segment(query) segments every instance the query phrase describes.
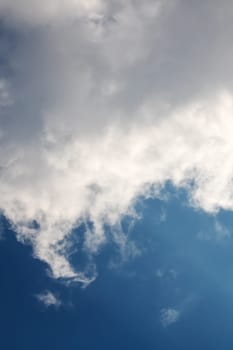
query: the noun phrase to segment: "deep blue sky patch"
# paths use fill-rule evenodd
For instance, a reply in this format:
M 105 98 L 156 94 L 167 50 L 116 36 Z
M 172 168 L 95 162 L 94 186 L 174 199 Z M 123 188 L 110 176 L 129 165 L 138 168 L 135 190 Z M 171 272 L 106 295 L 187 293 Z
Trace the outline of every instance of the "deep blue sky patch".
M 1 309 L 1 349 L 39 349 L 44 348 L 67 349 L 139 349 L 144 348 L 175 349 L 218 348 L 230 349 L 233 340 L 231 331 L 232 315 L 232 294 L 233 290 L 232 275 L 233 268 L 232 249 L 232 237 L 217 238 L 214 226 L 217 219 L 230 230 L 232 225 L 233 215 L 227 212 L 214 216 L 208 216 L 201 211 L 190 208 L 181 199 L 177 192 L 168 202 L 157 200 L 149 200 L 143 203 L 143 219 L 136 223 L 130 234 L 136 245 L 141 247 L 141 255 L 124 263 L 111 267 L 110 259 L 114 259 L 114 247 L 109 246 L 96 258 L 99 277 L 91 285 L 84 289 L 77 285 L 68 285 L 50 278 L 46 275 L 46 265 L 33 258 L 31 248 L 18 243 L 6 222 L 4 236 L 0 244 L 0 265 L 1 287 L 0 291 Z M 63 303 L 57 308 L 52 305 L 47 307 L 38 301 L 36 295 L 44 290 L 51 290 Z M 161 322 L 161 309 L 175 309 L 180 313 L 179 318 L 173 323 L 164 326 Z M 166 220 L 160 221 L 158 213 L 166 213 Z M 199 232 L 206 233 L 208 239 L 198 236 Z M 106 254 L 108 250 L 112 251 L 111 255 Z

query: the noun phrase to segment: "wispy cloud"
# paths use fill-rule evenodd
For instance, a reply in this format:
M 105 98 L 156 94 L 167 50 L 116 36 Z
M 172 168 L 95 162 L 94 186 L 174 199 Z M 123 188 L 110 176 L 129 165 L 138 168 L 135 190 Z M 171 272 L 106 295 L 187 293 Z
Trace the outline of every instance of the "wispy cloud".
M 167 327 L 174 323 L 178 321 L 180 317 L 180 311 L 174 308 L 165 308 L 161 310 L 160 316 L 160 320 L 163 327 Z
M 61 306 L 61 302 L 57 296 L 50 291 L 45 291 L 41 293 L 36 295 L 36 298 L 47 307 L 48 307 L 52 306 L 57 308 L 57 307 Z
M 198 232 L 197 237 L 200 240 L 207 241 L 214 240 L 221 241 L 227 239 L 229 239 L 232 235 L 232 234 L 231 230 L 220 222 L 219 220 L 215 219 L 213 226 L 213 227 L 203 231 Z
M 174 279 L 175 280 L 177 278 L 178 274 L 177 270 L 173 269 L 174 268 L 168 269 L 163 268 L 159 268 L 155 271 L 155 275 L 156 277 L 161 279 L 165 277 L 168 278 Z
M 217 219 L 215 222 L 215 230 L 217 238 L 218 239 L 223 239 L 231 237 L 231 231 L 219 221 Z

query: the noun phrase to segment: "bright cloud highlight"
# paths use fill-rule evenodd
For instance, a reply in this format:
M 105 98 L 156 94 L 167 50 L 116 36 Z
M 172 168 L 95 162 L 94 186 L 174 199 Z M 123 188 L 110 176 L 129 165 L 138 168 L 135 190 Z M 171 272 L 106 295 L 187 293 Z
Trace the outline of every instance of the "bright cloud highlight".
M 1 113 L 0 136 L 0 207 L 3 213 L 11 222 L 20 240 L 32 244 L 35 256 L 48 263 L 54 278 L 70 278 L 88 285 L 95 277 L 95 270 L 91 276 L 84 271 L 78 271 L 70 264 L 68 250 L 70 233 L 81 224 L 86 224 L 85 249 L 92 255 L 107 241 L 105 226 L 110 227 L 116 242 L 122 245 L 127 244 L 119 226 L 124 215 L 135 216 L 134 207 L 139 197 L 159 196 L 161 189 L 169 182 L 178 187 L 186 188 L 189 193 L 190 204 L 209 212 L 215 212 L 221 208 L 233 210 L 233 143 L 232 139 L 233 119 L 233 101 L 232 82 L 227 71 L 231 66 L 232 51 L 229 45 L 232 26 L 228 13 L 231 5 L 225 0 L 225 7 L 217 13 L 212 12 L 210 2 L 198 5 L 193 12 L 182 1 L 129 1 L 125 2 L 79 1 L 49 1 L 44 5 L 24 0 L 19 7 L 10 2 L 0 1 L 0 12 L 5 33 L 11 33 L 16 44 L 10 48 L 7 38 L 2 50 L 6 58 L 5 73 L 0 82 L 0 103 Z M 212 30 L 205 32 L 197 41 L 193 22 L 198 19 L 200 27 L 205 24 L 204 18 L 198 16 L 202 11 L 209 13 L 209 24 Z M 222 16 L 229 27 L 222 27 Z M 225 37 L 224 46 L 219 38 Z M 174 37 L 180 38 L 175 44 Z M 223 68 L 219 71 L 220 62 Z

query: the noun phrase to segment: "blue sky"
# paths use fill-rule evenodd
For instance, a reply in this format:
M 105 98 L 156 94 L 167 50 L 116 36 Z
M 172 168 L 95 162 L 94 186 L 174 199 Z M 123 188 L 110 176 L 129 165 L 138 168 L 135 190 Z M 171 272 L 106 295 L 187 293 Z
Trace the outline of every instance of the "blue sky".
M 70 349 L 80 348 L 85 349 L 139 349 L 143 347 L 150 349 L 175 349 L 218 348 L 230 349 L 232 342 L 231 324 L 232 320 L 232 271 L 233 267 L 232 254 L 232 235 L 217 238 L 215 226 L 216 220 L 231 232 L 233 214 L 225 212 L 214 216 L 207 215 L 201 211 L 189 208 L 185 199 L 185 194 L 173 190 L 169 201 L 149 200 L 141 204 L 142 219 L 137 222 L 130 233 L 131 239 L 141 250 L 141 255 L 122 263 L 116 248 L 110 244 L 101 251 L 96 258 L 99 277 L 91 285 L 84 289 L 77 285 L 67 285 L 49 278 L 46 272 L 46 265 L 33 258 L 31 248 L 16 242 L 14 233 L 10 231 L 6 222 L 4 222 L 5 229 L 4 238 L 1 242 L 1 271 L 2 287 L 0 292 L 1 308 L 1 349 L 39 349 L 43 348 Z M 46 290 L 52 292 L 62 303 L 58 306 L 46 306 L 35 297 Z M 168 310 L 177 310 L 177 320 L 169 316 Z M 166 220 L 161 218 L 161 213 L 166 213 Z M 167 316 L 162 317 L 163 309 Z M 114 268 L 110 262 L 115 261 Z M 203 231 L 202 237 L 197 235 Z
M 229 0 L 125 0 L 17 0 L 0 0 L 0 279 L 0 312 L 1 326 L 0 349 L 125 349 L 197 349 L 229 349 L 232 342 L 232 281 L 233 161 L 233 88 L 232 69 L 233 3 Z

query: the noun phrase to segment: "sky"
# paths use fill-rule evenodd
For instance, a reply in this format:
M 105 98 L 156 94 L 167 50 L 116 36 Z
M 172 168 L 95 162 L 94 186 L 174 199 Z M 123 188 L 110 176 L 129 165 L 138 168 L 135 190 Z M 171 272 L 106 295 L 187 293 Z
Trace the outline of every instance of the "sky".
M 233 260 L 231 256 L 233 240 L 233 81 L 231 73 L 233 54 L 232 42 L 233 26 L 232 16 L 233 6 L 231 0 L 189 0 L 49 0 L 42 3 L 37 0 L 0 0 L 0 274 L 1 282 L 0 295 L 1 349 L 120 349 L 197 349 L 229 349 L 232 342 L 232 278 Z

